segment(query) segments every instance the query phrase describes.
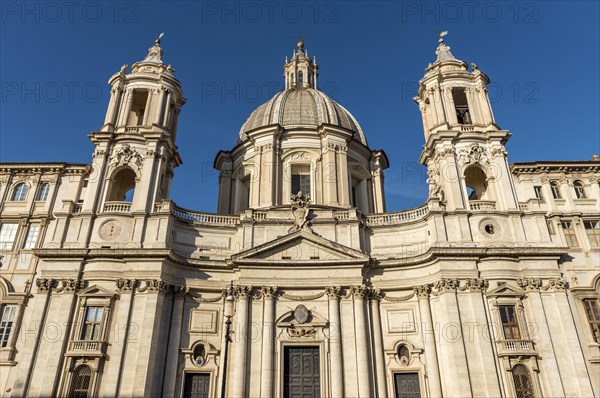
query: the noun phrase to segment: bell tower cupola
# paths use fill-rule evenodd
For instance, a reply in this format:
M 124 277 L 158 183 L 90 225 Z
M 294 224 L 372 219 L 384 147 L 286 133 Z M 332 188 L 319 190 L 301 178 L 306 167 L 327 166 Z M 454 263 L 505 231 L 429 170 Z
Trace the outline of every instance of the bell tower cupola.
M 289 62 L 286 56 L 284 67 L 285 88 L 288 89 L 296 87 L 299 88 L 310 88 L 315 89 L 317 88 L 318 66 L 315 57 L 311 60 L 306 49 L 304 47 L 304 42 L 300 39 L 297 44 L 297 52 L 295 49 Z
M 448 210 L 499 210 L 504 211 L 519 210 L 513 181 L 510 177 L 505 146 L 510 136 L 509 132 L 502 129 L 496 124 L 488 94 L 487 86 L 490 82 L 490 78 L 473 63 L 470 69 L 466 63 L 456 58 L 444 40 L 447 32 L 441 32 L 436 52 L 436 60 L 427 66 L 425 76 L 420 80 L 417 96 L 413 98 L 420 108 L 426 143 L 420 160 L 428 169 L 429 197 L 444 202 Z
M 181 164 L 181 159 L 175 142 L 178 116 L 185 102 L 180 83 L 174 75 L 175 69 L 162 61 L 163 51 L 161 47 L 162 33 L 155 41 L 144 59 L 133 64 L 130 70 L 126 64 L 109 79 L 111 94 L 104 123 L 100 130 L 92 133 L 89 137 L 95 146 L 93 157 L 93 178 L 90 177 L 82 207 L 83 212 L 99 213 L 114 210 L 143 214 L 151 212 L 155 203 L 168 198 L 174 168 Z

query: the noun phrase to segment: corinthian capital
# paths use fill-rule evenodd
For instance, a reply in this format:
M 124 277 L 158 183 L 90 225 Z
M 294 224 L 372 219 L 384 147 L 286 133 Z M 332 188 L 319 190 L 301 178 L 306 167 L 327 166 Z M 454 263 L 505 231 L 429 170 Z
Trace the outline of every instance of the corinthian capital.
M 356 285 L 358 286 L 353 286 L 350 288 L 350 292 L 353 297 L 362 299 L 367 298 L 369 294 L 369 290 L 366 286 L 362 285 Z
M 339 286 L 330 286 L 325 288 L 325 292 L 330 299 L 337 299 L 340 297 L 341 293 L 341 287 Z
M 414 286 L 413 289 L 419 300 L 420 299 L 427 299 L 431 290 L 431 285 L 427 284 L 423 285 Z

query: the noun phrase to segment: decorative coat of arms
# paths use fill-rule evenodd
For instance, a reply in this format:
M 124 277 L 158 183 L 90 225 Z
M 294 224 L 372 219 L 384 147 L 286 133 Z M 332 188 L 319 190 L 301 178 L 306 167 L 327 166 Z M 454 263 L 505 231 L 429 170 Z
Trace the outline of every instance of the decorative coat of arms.
M 486 149 L 478 145 L 474 145 L 467 149 L 463 149 L 459 151 L 458 157 L 458 161 L 459 165 L 464 166 L 464 165 L 477 163 L 483 165 L 487 165 L 490 163 L 488 155 Z
M 143 158 L 136 150 L 131 148 L 127 143 L 117 150 L 115 154 L 111 157 L 110 166 L 114 167 L 122 165 L 129 165 L 134 167 L 137 169 L 141 168 Z
M 293 194 L 291 197 L 292 207 L 291 205 L 292 213 L 294 220 L 294 224 L 288 232 L 294 232 L 303 229 L 307 229 L 312 232 L 312 228 L 310 226 L 310 222 L 308 219 L 309 211 L 310 195 L 304 195 L 300 190 L 297 194 Z

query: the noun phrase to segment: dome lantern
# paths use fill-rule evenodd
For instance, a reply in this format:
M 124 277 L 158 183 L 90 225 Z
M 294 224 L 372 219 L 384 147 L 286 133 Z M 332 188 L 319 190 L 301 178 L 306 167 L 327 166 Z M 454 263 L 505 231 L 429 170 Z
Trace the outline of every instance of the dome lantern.
M 287 89 L 296 87 L 301 88 L 317 88 L 318 66 L 315 58 L 311 60 L 302 40 L 299 40 L 297 44 L 298 50 L 294 52 L 290 61 L 284 64 L 284 72 L 285 88 Z

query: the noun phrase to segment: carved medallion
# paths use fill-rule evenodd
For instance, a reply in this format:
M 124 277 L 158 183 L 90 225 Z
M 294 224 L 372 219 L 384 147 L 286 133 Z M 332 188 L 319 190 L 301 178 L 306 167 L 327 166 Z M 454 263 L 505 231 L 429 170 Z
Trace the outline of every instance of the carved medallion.
M 99 230 L 99 234 L 102 239 L 107 240 L 114 240 L 118 238 L 121 234 L 123 229 L 122 225 L 119 221 L 112 219 L 105 221 L 100 227 Z
M 310 314 L 310 312 L 305 305 L 299 305 L 295 308 L 294 313 L 294 318 L 299 324 L 303 324 L 307 322 Z

